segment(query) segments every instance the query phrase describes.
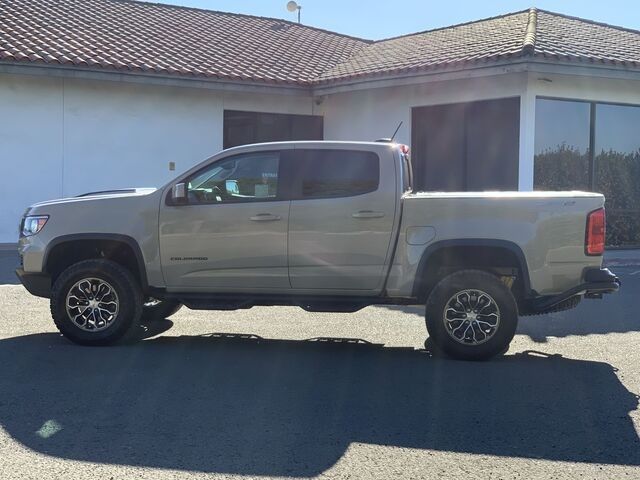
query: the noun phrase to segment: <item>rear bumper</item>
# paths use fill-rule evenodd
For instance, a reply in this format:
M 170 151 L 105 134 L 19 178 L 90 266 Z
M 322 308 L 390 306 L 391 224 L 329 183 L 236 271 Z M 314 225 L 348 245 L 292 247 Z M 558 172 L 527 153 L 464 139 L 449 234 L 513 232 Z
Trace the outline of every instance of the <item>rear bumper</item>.
M 48 274 L 40 273 L 27 273 L 22 269 L 17 269 L 16 274 L 25 288 L 33 295 L 46 298 L 50 298 L 51 286 L 51 278 Z
M 550 311 L 563 310 L 562 305 L 568 305 L 568 309 L 578 304 L 575 297 L 594 298 L 601 298 L 605 294 L 617 292 L 620 287 L 621 283 L 617 276 L 611 272 L 608 268 L 588 268 L 584 274 L 584 283 L 581 284 L 557 295 L 540 297 L 530 300 L 525 306 L 526 313 L 542 313 Z

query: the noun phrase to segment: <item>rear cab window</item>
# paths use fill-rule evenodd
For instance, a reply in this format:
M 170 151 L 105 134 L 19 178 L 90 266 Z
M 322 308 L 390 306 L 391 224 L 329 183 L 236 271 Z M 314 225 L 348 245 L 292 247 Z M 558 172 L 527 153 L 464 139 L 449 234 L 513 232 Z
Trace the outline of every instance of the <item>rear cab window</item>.
M 294 179 L 292 195 L 292 199 L 309 199 L 347 197 L 360 195 L 372 192 L 378 189 L 380 178 L 380 161 L 377 154 L 369 151 L 329 149 L 301 149 L 295 151 L 294 172 Z

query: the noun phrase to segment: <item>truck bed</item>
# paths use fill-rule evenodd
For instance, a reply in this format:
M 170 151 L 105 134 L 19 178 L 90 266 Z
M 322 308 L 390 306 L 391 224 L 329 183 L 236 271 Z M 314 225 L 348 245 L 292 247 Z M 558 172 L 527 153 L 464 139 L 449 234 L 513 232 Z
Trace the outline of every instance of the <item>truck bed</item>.
M 420 259 L 426 249 L 442 242 L 452 242 L 457 239 L 480 240 L 509 244 L 520 250 L 527 263 L 531 289 L 539 295 L 551 295 L 559 293 L 575 285 L 576 278 L 580 278 L 585 267 L 600 267 L 603 258 L 587 256 L 584 250 L 586 219 L 588 213 L 604 206 L 604 197 L 600 194 L 578 191 L 564 192 L 418 192 L 404 195 L 400 233 L 387 288 L 391 294 L 406 294 L 408 286 L 404 281 L 414 278 L 418 268 L 416 259 Z

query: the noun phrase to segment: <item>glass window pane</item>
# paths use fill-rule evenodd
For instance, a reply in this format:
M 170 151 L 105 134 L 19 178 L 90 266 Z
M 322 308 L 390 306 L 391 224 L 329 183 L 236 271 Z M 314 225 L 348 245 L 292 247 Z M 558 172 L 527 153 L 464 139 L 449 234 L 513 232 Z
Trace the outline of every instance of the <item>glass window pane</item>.
M 323 117 L 316 115 L 282 114 L 225 110 L 223 126 L 223 145 L 225 149 L 236 146 L 254 143 L 301 140 L 323 140 Z
M 536 99 L 534 178 L 534 186 L 536 190 L 590 190 L 589 179 L 589 145 L 590 123 L 590 103 L 583 102 L 543 99 Z
M 262 152 L 262 153 L 239 155 L 225 159 L 208 166 L 189 180 L 187 185 L 189 204 L 224 203 L 232 203 L 252 201 L 262 201 L 276 198 L 278 178 L 279 154 L 275 152 Z
M 379 182 L 379 160 L 377 155 L 371 152 L 365 152 L 345 150 L 297 150 L 301 156 L 298 166 L 298 177 L 300 181 L 298 197 L 305 198 L 345 197 L 362 194 L 376 190 Z
M 640 245 L 640 107 L 600 104 L 596 105 L 595 127 L 594 190 L 602 193 L 606 196 L 607 218 L 607 244 L 620 246 L 629 245 Z

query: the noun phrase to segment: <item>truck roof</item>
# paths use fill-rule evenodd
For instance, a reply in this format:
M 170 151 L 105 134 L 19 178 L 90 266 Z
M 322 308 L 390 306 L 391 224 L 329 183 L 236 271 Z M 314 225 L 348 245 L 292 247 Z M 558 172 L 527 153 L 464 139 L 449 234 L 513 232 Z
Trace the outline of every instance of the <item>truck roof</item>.
M 480 192 L 418 192 L 407 194 L 405 198 L 539 198 L 543 199 L 548 198 L 552 198 L 601 197 L 603 194 L 583 191 L 482 191 Z
M 257 150 L 275 148 L 292 148 L 296 146 L 307 148 L 329 148 L 334 147 L 338 148 L 353 147 L 365 147 L 368 149 L 374 149 L 387 148 L 391 146 L 399 146 L 399 144 L 394 142 L 356 141 L 310 140 L 303 140 L 299 141 L 292 141 L 270 142 L 247 144 L 226 149 L 222 152 L 249 150 Z

